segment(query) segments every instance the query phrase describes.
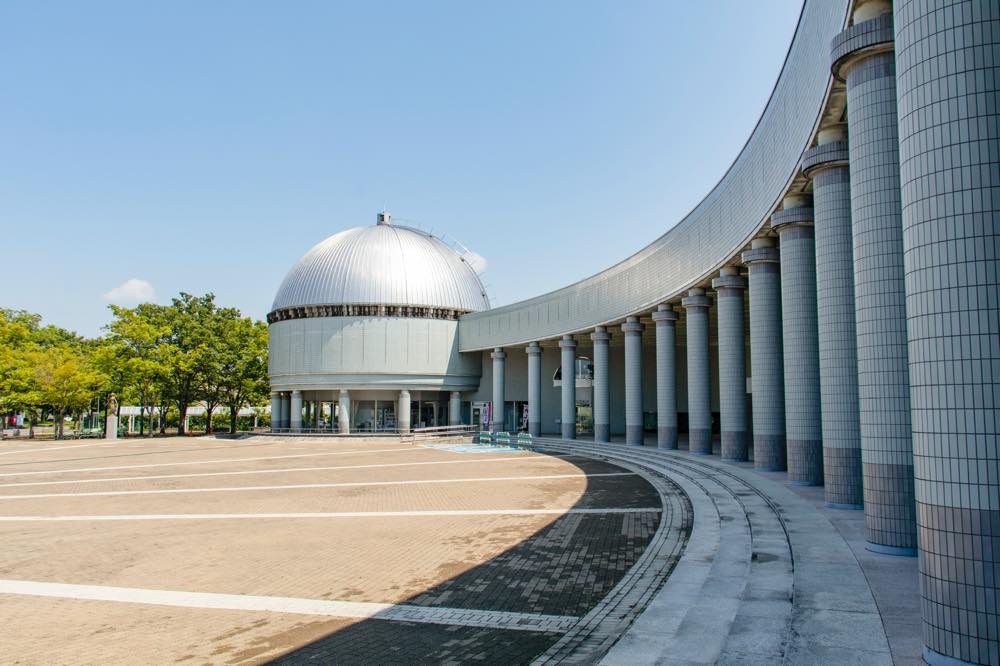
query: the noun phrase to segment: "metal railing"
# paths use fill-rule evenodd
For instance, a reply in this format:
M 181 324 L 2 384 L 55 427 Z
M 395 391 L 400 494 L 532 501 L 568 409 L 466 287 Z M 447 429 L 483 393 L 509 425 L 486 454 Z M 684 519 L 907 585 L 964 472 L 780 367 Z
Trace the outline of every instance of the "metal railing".
M 392 429 L 370 430 L 366 429 L 358 430 L 351 430 L 348 434 L 326 428 L 272 428 L 264 434 L 281 434 L 295 436 L 355 437 L 400 436 L 410 441 L 457 436 L 472 436 L 478 431 L 478 426 L 468 425 L 451 425 L 419 428 L 414 428 L 405 433 Z
M 468 425 L 450 425 L 448 426 L 441 426 L 418 428 L 412 429 L 408 436 L 408 440 L 412 442 L 455 437 L 465 438 L 473 436 L 478 430 L 478 426 Z

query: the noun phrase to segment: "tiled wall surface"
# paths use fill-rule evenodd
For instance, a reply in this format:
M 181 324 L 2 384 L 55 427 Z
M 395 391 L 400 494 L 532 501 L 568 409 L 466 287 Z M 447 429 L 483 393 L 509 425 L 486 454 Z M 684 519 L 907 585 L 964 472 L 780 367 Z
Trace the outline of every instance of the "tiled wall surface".
M 915 468 L 925 643 L 934 653 L 980 664 L 1000 664 L 1000 395 L 1000 116 L 1000 4 L 993 0 L 897 0 L 895 9 L 899 128 L 912 414 L 912 437 Z
M 721 436 L 721 454 L 723 459 L 739 461 L 747 460 L 748 425 L 746 379 L 744 307 L 745 287 L 725 287 L 717 290 L 719 366 Z
M 687 354 L 688 383 L 687 387 L 690 441 L 691 451 L 705 453 L 711 451 L 711 438 L 712 416 L 710 400 L 709 318 L 708 307 L 695 306 L 686 308 Z
M 813 179 L 813 198 L 816 257 L 822 435 L 824 456 L 825 498 L 828 503 L 839 506 L 860 508 L 863 500 L 858 400 L 857 339 L 855 316 L 853 241 L 851 222 L 849 173 L 847 166 L 839 166 L 818 172 Z
M 823 482 L 823 463 L 820 400 L 815 251 L 813 226 L 809 224 L 804 226 L 779 227 L 781 254 L 782 329 L 787 459 L 789 481 L 818 486 Z M 797 214 L 803 219 L 812 220 L 812 208 L 784 211 Z
M 915 550 L 916 537 L 912 477 L 912 457 L 903 262 L 896 109 L 895 66 L 893 53 L 880 53 L 863 59 L 847 71 L 847 82 L 852 220 L 854 232 L 855 289 L 861 440 L 866 514 L 870 543 L 892 549 Z
M 783 356 L 781 332 L 781 275 L 778 263 L 753 263 L 749 268 L 749 289 L 751 341 L 753 447 L 755 467 L 770 470 L 786 470 L 784 393 L 783 388 Z

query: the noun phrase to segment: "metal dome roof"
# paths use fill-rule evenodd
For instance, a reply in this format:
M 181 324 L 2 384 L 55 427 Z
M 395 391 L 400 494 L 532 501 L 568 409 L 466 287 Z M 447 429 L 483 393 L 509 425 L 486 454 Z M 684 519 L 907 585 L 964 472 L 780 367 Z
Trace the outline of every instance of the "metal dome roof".
M 490 308 L 485 290 L 476 272 L 460 254 L 437 237 L 417 229 L 388 224 L 388 214 L 382 214 L 375 226 L 351 228 L 333 235 L 311 248 L 289 271 L 278 290 L 272 305 L 272 311 L 299 306 L 358 304 L 421 306 L 469 311 L 478 311 Z

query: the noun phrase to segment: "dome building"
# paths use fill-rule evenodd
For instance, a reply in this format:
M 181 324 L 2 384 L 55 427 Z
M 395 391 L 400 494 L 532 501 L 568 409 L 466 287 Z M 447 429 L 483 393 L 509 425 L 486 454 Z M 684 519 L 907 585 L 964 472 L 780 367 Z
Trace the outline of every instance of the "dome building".
M 458 316 L 490 308 L 483 284 L 468 257 L 433 235 L 417 229 L 392 224 L 389 213 L 379 213 L 376 225 L 344 230 L 315 245 L 289 271 L 278 290 L 269 315 L 269 372 L 272 390 L 272 421 L 274 429 L 335 429 L 343 433 L 355 431 L 409 431 L 411 424 L 428 426 L 461 423 L 461 392 L 478 389 L 482 367 L 479 354 L 463 355 L 458 352 Z

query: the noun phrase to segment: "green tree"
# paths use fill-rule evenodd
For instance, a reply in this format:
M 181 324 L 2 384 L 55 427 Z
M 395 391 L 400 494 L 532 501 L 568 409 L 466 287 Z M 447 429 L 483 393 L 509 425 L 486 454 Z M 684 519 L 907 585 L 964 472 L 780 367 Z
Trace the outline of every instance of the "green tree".
M 57 431 L 67 411 L 78 408 L 76 389 L 82 386 L 91 386 L 100 373 L 95 373 L 86 360 L 94 344 L 74 333 L 52 325 L 42 326 L 40 315 L 18 310 L 0 309 L 0 409 L 5 413 L 15 410 L 24 411 L 29 423 L 29 436 L 33 436 L 35 425 L 45 410 L 50 410 L 58 417 Z
M 267 370 L 268 360 L 268 331 L 266 323 L 238 317 L 233 319 L 227 319 L 219 341 L 220 361 L 216 377 L 216 382 L 224 404 L 228 407 L 230 414 L 230 433 L 236 433 L 238 412 L 244 406 L 254 406 L 264 401 L 270 393 Z
M 28 352 L 27 357 L 33 376 L 29 384 L 28 403 L 52 409 L 55 419 L 55 437 L 62 437 L 64 420 L 67 413 L 79 414 L 87 407 L 92 397 L 101 390 L 107 380 L 106 376 L 94 368 L 78 346 L 64 342 L 47 348 L 39 348 Z
M 166 373 L 158 348 L 170 333 L 163 306 L 146 303 L 133 308 L 124 308 L 114 305 L 110 306 L 115 318 L 107 327 L 108 335 L 95 353 L 101 368 L 113 368 L 116 376 L 120 376 L 129 389 L 128 393 L 136 398 L 140 407 L 140 436 L 144 434 L 147 415 L 149 422 L 149 435 L 152 436 L 152 415 L 163 391 Z
M 206 372 L 210 372 L 212 365 L 210 361 L 212 336 L 211 321 L 218 309 L 211 293 L 198 297 L 182 292 L 179 298 L 172 299 L 172 303 L 164 309 L 164 324 L 168 331 L 166 336 L 157 348 L 157 359 L 164 369 L 164 387 L 169 398 L 177 405 L 179 421 L 178 434 L 184 434 L 187 411 L 190 405 L 202 398 L 206 382 Z

